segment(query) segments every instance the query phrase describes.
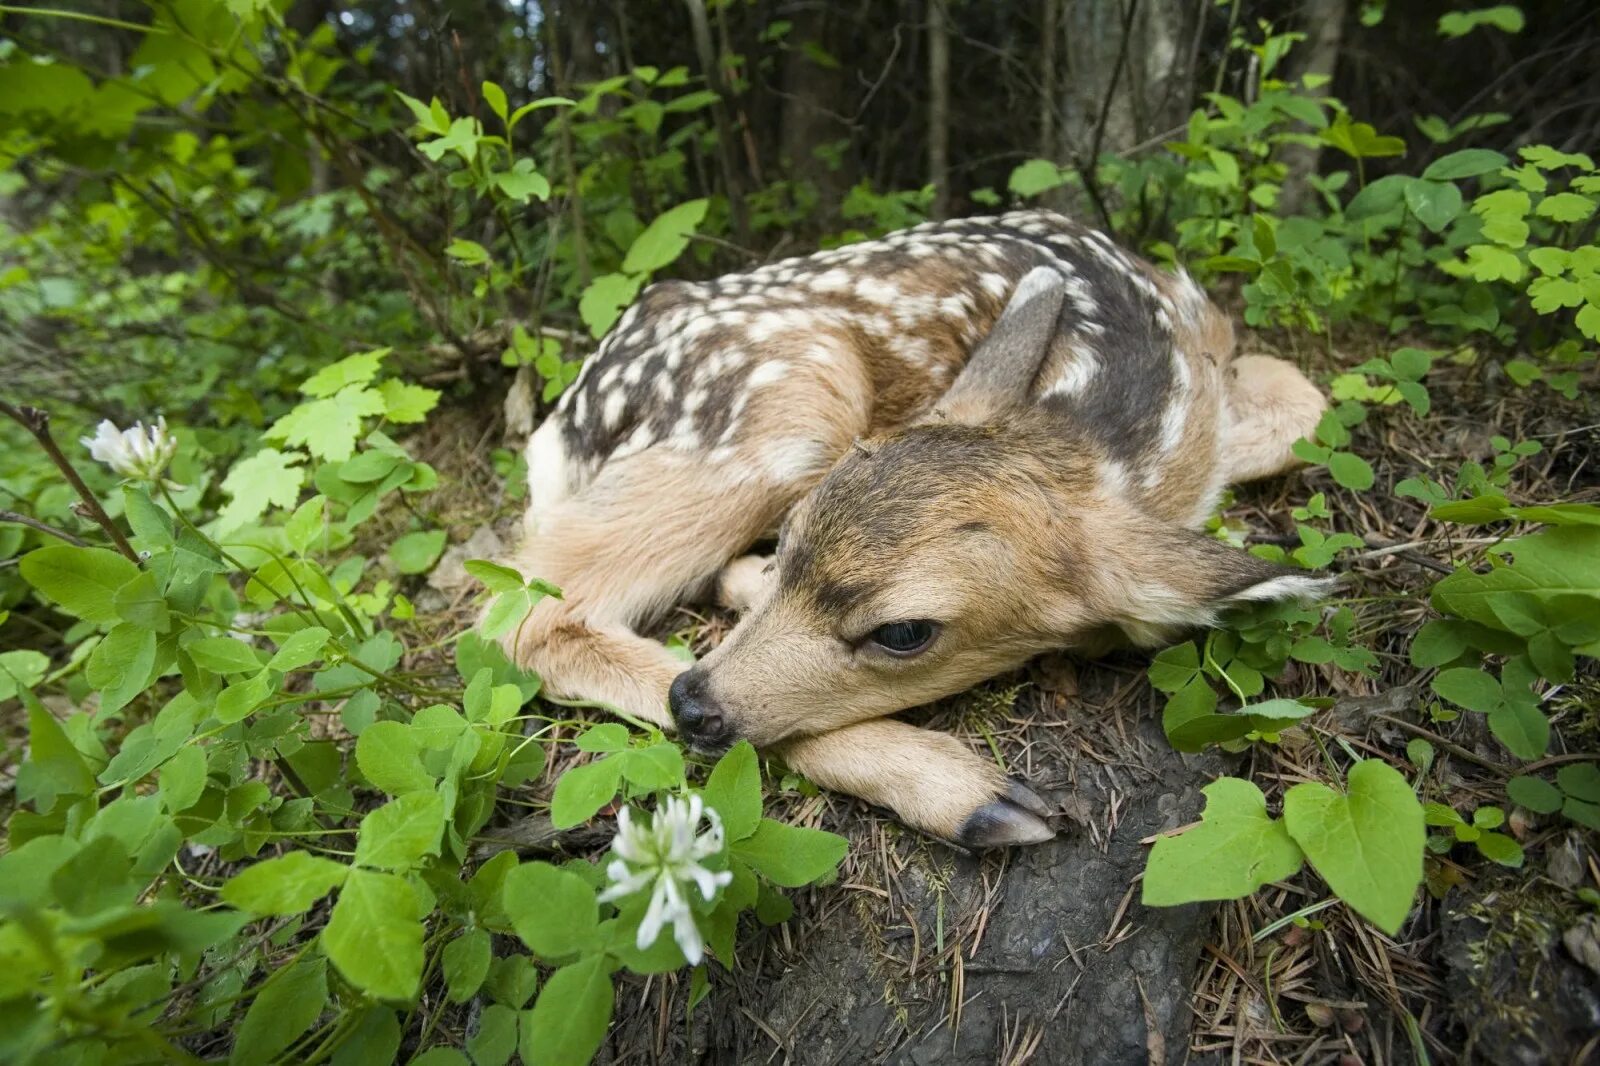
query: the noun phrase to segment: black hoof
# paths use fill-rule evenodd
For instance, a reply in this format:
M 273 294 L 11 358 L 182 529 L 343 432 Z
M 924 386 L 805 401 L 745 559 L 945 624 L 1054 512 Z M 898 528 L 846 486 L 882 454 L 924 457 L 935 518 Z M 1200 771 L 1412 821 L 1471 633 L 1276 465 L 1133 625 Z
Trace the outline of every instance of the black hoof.
M 1055 834 L 1045 819 L 1050 810 L 1042 799 L 1020 782 L 1014 780 L 1009 782 L 1004 792 L 969 816 L 957 834 L 957 844 L 975 850 L 1040 843 L 1053 838 Z

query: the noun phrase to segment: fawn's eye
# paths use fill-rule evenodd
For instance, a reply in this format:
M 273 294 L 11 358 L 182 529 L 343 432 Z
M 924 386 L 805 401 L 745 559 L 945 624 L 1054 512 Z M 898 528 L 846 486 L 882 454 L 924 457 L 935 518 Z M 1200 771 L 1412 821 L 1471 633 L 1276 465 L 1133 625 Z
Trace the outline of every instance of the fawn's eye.
M 923 620 L 910 620 L 890 623 L 878 627 L 869 634 L 868 639 L 884 650 L 896 656 L 908 657 L 925 650 L 937 634 L 938 628 L 934 622 Z

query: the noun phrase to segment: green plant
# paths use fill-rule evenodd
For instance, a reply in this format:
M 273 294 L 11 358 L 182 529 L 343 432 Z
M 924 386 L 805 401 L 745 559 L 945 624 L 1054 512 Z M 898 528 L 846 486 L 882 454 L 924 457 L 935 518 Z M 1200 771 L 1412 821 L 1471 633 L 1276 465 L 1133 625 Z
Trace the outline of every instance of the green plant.
M 9 964 L 0 988 L 7 1062 L 59 1061 L 60 1054 L 190 1059 L 177 1036 L 218 1026 L 241 1000 L 235 1060 L 392 1058 L 402 1034 L 397 1008 L 415 1012 L 432 985 L 446 993 L 429 1011 L 482 994 L 490 999 L 473 1053 L 502 1062 L 519 1045 L 526 1062 L 586 1061 L 606 1033 L 615 970 L 653 974 L 694 965 L 695 1000 L 707 990 L 706 949 L 731 966 L 740 913 L 777 923 L 792 911 L 779 890 L 828 878 L 844 855 L 843 838 L 762 818 L 759 764 L 748 744 L 734 749 L 693 789 L 679 749 L 653 730 L 639 736 L 614 723 L 587 728 L 575 745 L 600 757 L 558 777 L 549 813 L 561 828 L 588 821 L 619 797 L 625 802 L 611 864 L 520 862 L 511 850 L 485 860 L 471 849 L 509 793 L 544 773 L 546 749 L 574 724 L 526 705 L 540 688 L 487 639 L 470 633 L 456 643 L 454 665 L 423 674 L 403 667 L 409 604 L 357 554 L 333 560 L 389 498 L 427 493 L 433 475 L 373 424 L 421 421 L 438 394 L 381 375 L 382 350 L 331 363 L 302 386 L 306 398 L 263 433 L 275 443 L 238 462 L 216 488 L 216 517 L 193 515 L 200 492 L 169 482 L 187 455 L 183 430 L 101 427 L 94 453 L 123 476 L 121 519 L 99 512 L 102 530 L 127 550 L 57 542 L 27 551 L 18 568 L 31 593 L 70 621 L 74 650 L 62 666 L 32 649 L 0 654 L 0 699 L 19 699 L 28 713 L 29 753 L 18 769 L 9 851 L 0 858 L 0 952 Z M 468 565 L 496 594 L 487 616 L 490 633 L 513 623 L 552 586 L 482 562 Z M 403 576 L 432 566 L 445 534 L 421 528 L 402 534 L 388 547 L 388 564 Z M 45 684 L 69 692 L 84 709 L 59 719 L 34 695 Z M 349 751 L 312 724 L 331 719 L 355 741 Z M 529 950 L 495 957 L 491 937 L 514 937 Z M 14 411 L 45 442 L 50 437 L 38 412 Z
M 1430 835 L 1427 845 L 1430 851 L 1440 854 L 1447 853 L 1457 843 L 1471 843 L 1483 857 L 1504 866 L 1518 868 L 1522 866 L 1524 859 L 1523 850 L 1511 836 L 1495 831 L 1505 823 L 1505 813 L 1496 806 L 1480 806 L 1472 812 L 1471 821 L 1464 820 L 1452 807 L 1438 803 L 1428 803 L 1423 806 L 1426 825 L 1448 829 L 1448 833 Z

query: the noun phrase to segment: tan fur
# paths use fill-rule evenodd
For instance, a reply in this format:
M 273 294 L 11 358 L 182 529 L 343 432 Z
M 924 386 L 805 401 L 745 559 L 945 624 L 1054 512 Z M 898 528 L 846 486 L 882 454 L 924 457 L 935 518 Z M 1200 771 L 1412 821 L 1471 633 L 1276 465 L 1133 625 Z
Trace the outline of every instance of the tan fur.
M 879 719 L 784 743 L 775 750 L 785 763 L 820 786 L 855 796 L 895 812 L 904 822 L 948 840 L 957 840 L 967 819 L 1006 789 L 1006 777 L 993 761 L 979 757 L 953 737 L 890 719 Z
M 772 524 L 781 503 L 757 483 L 730 481 L 691 457 L 655 450 L 617 461 L 581 492 L 540 517 L 539 531 L 526 539 L 510 562 L 523 574 L 540 576 L 562 588 L 564 598 L 542 600 L 508 640 L 509 650 L 519 665 L 538 673 L 554 696 L 608 703 L 633 716 L 667 727 L 666 692 L 683 665 L 659 643 L 637 635 L 631 627 L 674 602 Z M 718 501 L 716 507 L 690 512 L 678 506 L 679 499 L 699 495 Z
M 536 484 L 529 538 L 512 561 L 521 572 L 562 586 L 566 598 L 542 602 L 506 644 L 518 663 L 540 673 L 552 695 L 602 702 L 666 728 L 668 689 L 690 676 L 730 734 L 772 749 L 816 782 L 888 807 L 909 825 L 974 846 L 1041 839 L 1043 806 L 955 739 L 883 718 L 1013 668 L 1037 654 L 1118 630 L 1140 644 L 1156 644 L 1236 600 L 1300 595 L 1313 584 L 1195 532 L 1226 484 L 1281 472 L 1296 464 L 1289 445 L 1312 431 L 1326 401 L 1296 368 L 1261 356 L 1236 359 L 1230 322 L 1190 281 L 1106 252 L 1060 283 L 1081 283 L 1087 265 L 1134 274 L 1169 340 L 1174 387 L 1161 412 L 1159 443 L 1135 456 L 1028 401 L 1084 358 L 1100 374 L 1117 374 L 1085 331 L 1045 334 L 1019 388 L 984 391 L 992 382 L 962 373 L 968 351 L 979 336 L 1004 336 L 1010 306 L 1041 306 L 990 289 L 1002 266 L 991 263 L 981 285 L 949 257 L 895 261 L 899 273 L 862 279 L 928 305 L 960 304 L 966 316 L 912 315 L 898 337 L 870 323 L 892 321 L 898 311 L 837 286 L 807 316 L 807 328 L 766 334 L 758 361 L 776 371 L 739 396 L 742 432 L 714 443 L 662 440 L 591 466 L 563 466 L 554 490 Z M 725 641 L 682 678 L 682 663 L 634 628 L 689 594 L 705 593 L 746 615 Z M 897 658 L 868 639 L 879 625 L 917 619 L 940 622 L 938 638 L 920 655 Z M 721 321 L 699 333 L 706 352 L 741 352 L 741 325 Z M 662 316 L 684 308 L 688 290 L 666 286 L 647 291 L 640 312 Z M 741 554 L 788 516 L 776 559 Z M 947 391 L 957 376 L 984 386 Z
M 1290 449 L 1296 439 L 1310 436 L 1328 405 L 1325 397 L 1299 370 L 1283 361 L 1263 356 L 1242 356 L 1231 365 L 1228 387 L 1229 423 L 1225 429 L 1223 450 L 1228 482 L 1241 482 L 1278 475 L 1301 464 Z

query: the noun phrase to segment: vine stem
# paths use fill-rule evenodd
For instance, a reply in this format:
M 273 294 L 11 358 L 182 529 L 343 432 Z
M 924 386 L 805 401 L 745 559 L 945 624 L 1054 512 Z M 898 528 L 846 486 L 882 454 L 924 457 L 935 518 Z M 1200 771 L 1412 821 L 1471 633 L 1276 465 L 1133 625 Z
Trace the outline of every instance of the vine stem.
M 0 5 L 0 14 L 12 14 L 80 21 L 118 29 L 123 29 L 155 35 L 170 35 L 170 31 L 162 27 L 151 25 L 143 25 L 123 20 L 62 9 L 20 7 L 8 5 Z
M 44 410 L 27 405 L 15 405 L 0 399 L 0 411 L 24 427 L 32 435 L 77 492 L 88 515 L 104 529 L 121 553 L 137 566 L 141 559 L 56 443 L 49 430 L 49 414 Z

